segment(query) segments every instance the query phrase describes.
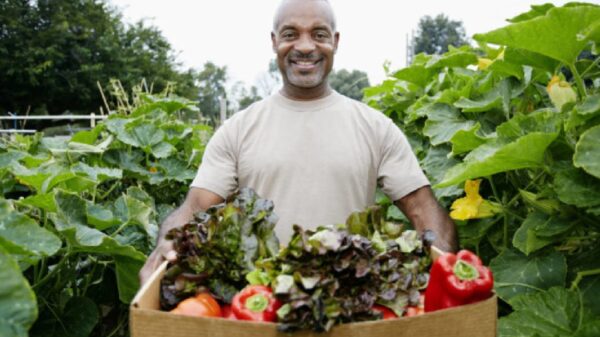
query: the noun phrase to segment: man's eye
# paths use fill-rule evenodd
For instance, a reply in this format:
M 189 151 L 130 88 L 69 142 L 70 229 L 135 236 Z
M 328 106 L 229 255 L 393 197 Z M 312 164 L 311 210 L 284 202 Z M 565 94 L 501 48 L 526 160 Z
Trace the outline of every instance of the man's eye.
M 329 36 L 327 34 L 323 33 L 316 33 L 315 36 L 317 39 L 325 39 Z

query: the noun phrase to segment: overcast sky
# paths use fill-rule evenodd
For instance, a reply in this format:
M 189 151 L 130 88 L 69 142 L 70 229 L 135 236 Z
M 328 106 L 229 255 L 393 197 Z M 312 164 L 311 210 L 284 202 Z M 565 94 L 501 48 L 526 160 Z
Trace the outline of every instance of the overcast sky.
M 251 85 L 266 71 L 269 62 L 274 56 L 271 48 L 270 35 L 273 15 L 279 0 L 220 0 L 214 1 L 168 0 L 109 0 L 115 6 L 120 9 L 128 23 L 144 19 L 158 27 L 179 54 L 178 58 L 185 66 L 201 69 L 206 61 L 212 61 L 219 65 L 227 65 L 232 82 L 239 80 Z M 558 6 L 568 1 L 520 0 L 420 0 L 407 2 L 388 0 L 331 0 L 337 18 L 340 43 L 333 68 L 359 69 L 367 72 L 372 85 L 384 80 L 383 63 L 390 60 L 393 69 L 404 67 L 406 60 L 406 46 L 407 34 L 416 29 L 419 19 L 425 15 L 433 16 L 444 12 L 450 19 L 462 21 L 469 37 L 476 33 L 483 33 L 506 25 L 506 19 L 528 10 L 530 5 L 551 2 Z

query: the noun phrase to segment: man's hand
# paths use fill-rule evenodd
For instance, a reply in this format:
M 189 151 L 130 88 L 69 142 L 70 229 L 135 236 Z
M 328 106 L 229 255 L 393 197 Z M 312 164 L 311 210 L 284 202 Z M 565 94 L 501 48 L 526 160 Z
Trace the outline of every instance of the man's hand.
M 436 235 L 436 239 L 433 244 L 441 250 L 449 252 L 456 252 L 458 249 L 458 243 L 455 224 L 450 218 L 445 210 L 438 203 L 429 185 L 416 190 L 395 202 L 396 206 L 398 206 L 411 222 L 417 230 L 421 233 L 426 230 L 432 230 Z
M 146 283 L 154 271 L 166 260 L 172 261 L 176 260 L 176 254 L 173 248 L 172 241 L 164 239 L 166 235 L 171 229 L 181 227 L 190 221 L 195 213 L 208 209 L 209 207 L 223 202 L 225 200 L 218 195 L 205 189 L 195 188 L 191 188 L 187 195 L 185 200 L 181 206 L 170 214 L 164 221 L 160 229 L 157 245 L 148 258 L 145 264 L 139 272 L 140 286 Z
M 176 260 L 176 253 L 173 249 L 172 241 L 164 239 L 159 241 L 159 242 L 155 248 L 149 256 L 139 273 L 140 285 L 142 285 L 146 283 L 154 271 L 161 265 L 163 261 L 168 260 L 172 262 Z

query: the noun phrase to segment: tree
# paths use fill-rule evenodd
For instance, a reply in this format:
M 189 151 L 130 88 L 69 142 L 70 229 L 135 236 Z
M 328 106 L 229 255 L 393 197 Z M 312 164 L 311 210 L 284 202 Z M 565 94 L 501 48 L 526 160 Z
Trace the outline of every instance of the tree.
M 186 96 L 195 95 L 193 70 L 180 72 L 170 45 L 158 29 L 140 22 L 126 27 L 121 21 L 121 14 L 101 0 L 0 0 L 0 112 L 12 111 L 22 114 L 30 110 L 35 114 L 57 114 L 66 111 L 89 113 L 98 110 L 102 103 L 97 81 L 107 88 L 110 78 L 120 79 L 124 87 L 128 90 L 144 78 L 158 92 L 171 81 L 180 83 L 176 93 Z
M 435 54 L 441 54 L 448 51 L 448 45 L 458 47 L 469 43 L 462 21 L 453 21 L 443 14 L 439 14 L 434 19 L 430 16 L 425 16 L 420 19 L 417 32 L 412 41 L 413 50 L 413 56 L 420 53 Z
M 281 74 L 280 74 L 276 59 L 271 59 L 268 66 L 268 70 L 260 76 L 256 84 L 257 90 L 259 95 L 265 97 L 270 95 L 281 85 L 282 81 Z
M 364 71 L 354 70 L 350 72 L 344 69 L 331 72 L 328 79 L 331 87 L 341 94 L 359 101 L 363 99 L 363 89 L 370 86 L 367 74 Z
M 238 110 L 242 110 L 249 106 L 253 103 L 262 99 L 262 97 L 258 94 L 258 90 L 256 86 L 251 86 L 249 90 L 242 89 L 242 95 L 238 102 Z
M 209 61 L 204 64 L 204 68 L 197 76 L 197 84 L 199 88 L 197 99 L 199 100 L 199 107 L 202 114 L 207 117 L 214 118 L 218 118 L 220 111 L 220 100 L 223 98 L 227 98 L 226 88 L 225 87 L 227 79 L 227 70 L 226 66 L 220 67 Z

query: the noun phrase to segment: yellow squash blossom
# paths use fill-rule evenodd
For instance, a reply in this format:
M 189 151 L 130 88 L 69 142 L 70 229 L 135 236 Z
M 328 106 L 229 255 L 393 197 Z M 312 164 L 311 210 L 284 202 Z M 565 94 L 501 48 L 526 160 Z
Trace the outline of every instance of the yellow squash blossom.
M 483 199 L 479 193 L 479 187 L 482 180 L 467 180 L 465 183 L 465 188 L 466 196 L 462 198 L 455 200 L 451 207 L 450 217 L 456 220 L 465 220 L 489 217 L 500 212 L 501 208 L 498 204 Z
M 486 58 L 479 58 L 478 61 L 478 70 L 484 70 L 488 68 L 494 61 L 490 59 Z
M 549 97 L 556 109 L 561 110 L 563 105 L 570 102 L 575 102 L 577 98 L 576 93 L 567 81 L 561 80 L 559 76 L 554 75 L 550 81 L 547 86 L 547 90 Z
M 478 70 L 485 70 L 492 64 L 496 61 L 499 60 L 504 60 L 504 50 L 502 50 L 497 56 L 497 57 L 492 60 L 488 58 L 478 58 Z

